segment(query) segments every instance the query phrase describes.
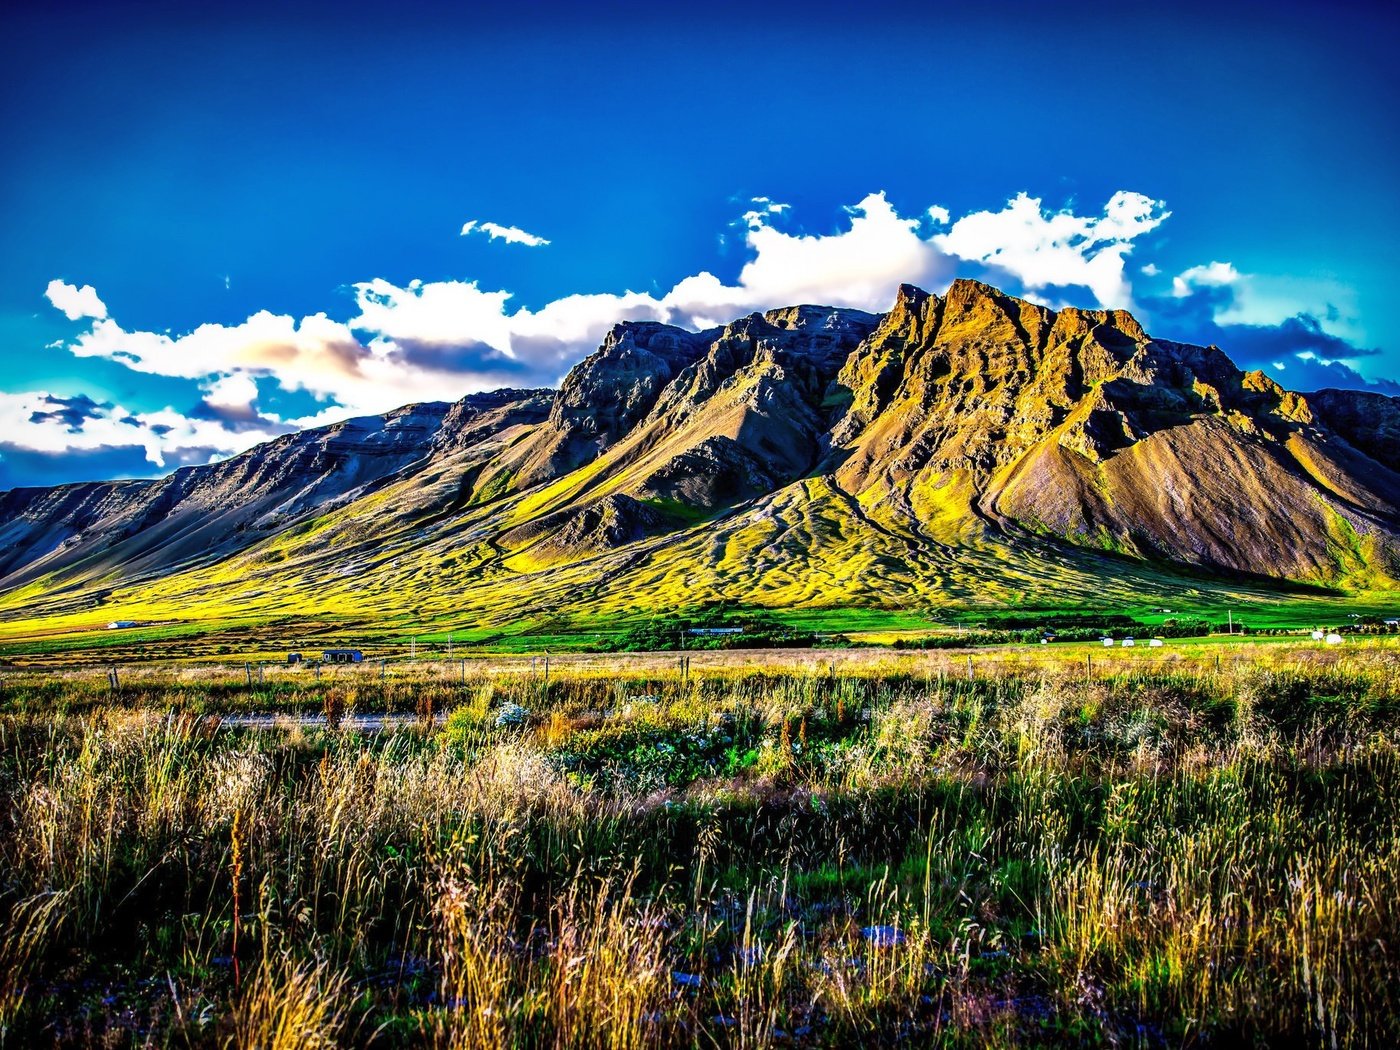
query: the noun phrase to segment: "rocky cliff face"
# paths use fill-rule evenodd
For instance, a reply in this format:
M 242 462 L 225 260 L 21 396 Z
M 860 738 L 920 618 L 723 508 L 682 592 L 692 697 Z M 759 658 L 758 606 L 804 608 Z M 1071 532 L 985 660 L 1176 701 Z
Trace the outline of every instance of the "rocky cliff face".
M 986 555 L 991 587 L 1003 552 L 1074 549 L 1108 552 L 1153 564 L 1355 586 L 1393 586 L 1400 573 L 1400 399 L 1340 391 L 1292 394 L 1259 373 L 1242 373 L 1221 350 L 1154 339 L 1126 312 L 1042 308 L 973 281 L 956 281 L 943 297 L 904 286 L 885 315 L 807 305 L 752 315 L 700 334 L 652 322 L 618 324 L 556 391 L 497 391 L 446 404 L 421 405 L 282 438 L 221 464 L 180 470 L 159 481 L 98 483 L 0 493 L 0 593 L 34 583 L 46 594 L 164 577 L 240 557 L 276 562 L 302 549 L 281 539 L 276 559 L 256 552 L 314 521 L 322 541 L 432 554 L 446 565 L 472 565 L 470 575 L 435 575 L 436 586 L 463 590 L 575 563 L 651 564 L 658 581 L 670 559 L 688 586 L 723 589 L 725 559 L 750 548 L 746 586 L 758 594 L 780 577 L 789 596 L 804 573 L 825 573 L 839 590 L 848 549 L 873 551 L 861 587 L 933 585 L 943 560 Z
M 905 288 L 877 330 L 847 362 L 837 382 L 849 391 L 852 406 L 832 424 L 832 447 L 848 454 L 834 472 L 840 485 L 895 518 L 912 518 L 937 537 L 952 541 L 969 533 L 1038 534 L 1116 552 L 1213 568 L 1319 580 L 1375 572 L 1393 576 L 1400 478 L 1382 448 L 1396 409 L 1392 399 L 1333 391 L 1307 397 L 1284 391 L 1260 373 L 1241 373 L 1221 350 L 1151 339 L 1128 313 L 1065 309 L 1056 314 L 971 281 L 957 281 L 942 299 Z

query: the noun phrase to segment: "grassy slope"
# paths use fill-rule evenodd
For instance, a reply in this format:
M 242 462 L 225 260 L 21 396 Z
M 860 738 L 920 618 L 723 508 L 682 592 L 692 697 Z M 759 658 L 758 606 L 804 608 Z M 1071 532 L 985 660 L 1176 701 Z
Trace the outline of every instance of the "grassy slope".
M 99 596 L 87 591 L 68 592 L 54 579 L 0 597 L 0 655 L 85 650 L 110 651 L 126 659 L 179 652 L 233 656 L 261 647 L 271 650 L 348 642 L 393 648 L 412 636 L 454 636 L 461 645 L 512 651 L 579 647 L 646 617 L 719 599 L 776 610 L 792 624 L 833 633 L 873 632 L 877 642 L 1004 609 L 1123 612 L 1151 622 L 1161 608 L 1223 620 L 1227 607 L 1255 626 L 1305 626 L 1343 621 L 1348 613 L 1388 614 L 1400 605 L 1392 593 L 1344 594 L 1283 583 L 1213 579 L 1083 548 L 1043 543 L 1028 535 L 989 542 L 969 537 L 956 547 L 915 534 L 878 504 L 863 506 L 823 476 L 801 480 L 735 512 L 571 563 L 535 566 L 528 553 L 511 553 L 496 541 L 504 529 L 568 498 L 552 486 L 445 516 L 423 515 L 413 481 L 394 486 L 257 544 L 232 558 L 160 579 L 119 584 Z M 153 625 L 117 633 L 102 629 L 113 618 Z

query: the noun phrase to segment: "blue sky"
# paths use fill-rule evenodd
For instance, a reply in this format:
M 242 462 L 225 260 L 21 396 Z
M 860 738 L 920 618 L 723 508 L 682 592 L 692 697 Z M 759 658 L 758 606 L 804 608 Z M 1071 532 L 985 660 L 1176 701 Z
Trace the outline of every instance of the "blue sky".
M 1216 344 L 1295 389 L 1362 384 L 1400 394 L 1400 313 L 1392 309 L 1392 251 L 1400 229 L 1395 15 L 1363 6 L 1061 5 L 706 5 L 684 12 L 635 5 L 514 4 L 492 9 L 423 5 L 305 7 L 292 14 L 257 5 L 52 5 L 11 16 L 0 57 L 0 487 L 151 474 L 233 452 L 298 426 L 499 385 L 551 385 L 621 317 L 655 316 L 692 326 L 802 299 L 882 309 L 902 279 L 940 290 L 956 275 L 977 276 L 1051 305 L 1128 306 L 1159 336 Z

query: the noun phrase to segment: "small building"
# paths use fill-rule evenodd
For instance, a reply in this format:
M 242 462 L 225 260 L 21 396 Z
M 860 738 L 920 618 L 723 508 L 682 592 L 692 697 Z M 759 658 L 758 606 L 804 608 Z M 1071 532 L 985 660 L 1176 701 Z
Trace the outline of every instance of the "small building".
M 1341 644 L 1344 639 L 1339 633 L 1329 633 L 1325 640 L 1327 644 L 1332 645 Z
M 106 629 L 111 630 L 125 629 L 132 628 L 137 626 L 137 622 L 132 620 L 116 620 L 110 622 L 106 625 Z
M 1154 638 L 1149 641 L 1149 646 L 1155 648 L 1164 646 L 1164 640 L 1159 638 Z
M 288 666 L 301 664 L 303 659 L 302 656 L 299 652 L 291 652 L 287 654 L 286 662 Z
M 323 663 L 339 664 L 358 663 L 363 662 L 363 655 L 360 650 L 350 649 L 331 649 L 323 652 L 321 659 Z
M 1135 643 L 1134 638 L 1130 637 L 1126 637 L 1121 643 L 1122 647 L 1134 647 Z
M 743 633 L 743 627 L 718 627 L 716 628 L 690 628 L 687 633 L 692 635 L 707 636 L 711 636 L 734 635 Z
M 1113 647 L 1115 643 L 1113 638 L 1109 637 L 1102 637 L 1101 642 L 1104 648 L 1109 648 Z
M 1385 626 L 1400 626 L 1400 618 L 1388 618 L 1383 621 Z
M 1320 630 L 1315 630 L 1311 632 L 1311 640 L 1322 641 L 1325 637 L 1325 633 Z

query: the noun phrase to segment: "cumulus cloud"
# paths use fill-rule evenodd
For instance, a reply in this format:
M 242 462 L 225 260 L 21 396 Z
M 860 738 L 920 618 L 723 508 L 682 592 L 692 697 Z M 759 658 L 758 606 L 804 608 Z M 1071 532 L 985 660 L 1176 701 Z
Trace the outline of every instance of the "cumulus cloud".
M 85 318 L 106 318 L 108 309 L 98 296 L 94 287 L 88 284 L 78 288 L 55 278 L 49 282 L 45 294 L 47 299 L 71 320 L 77 320 Z
M 1137 238 L 1155 229 L 1171 215 L 1162 202 L 1136 192 L 1119 191 L 1111 197 L 1100 216 L 1080 216 L 1070 210 L 1046 211 L 1041 200 L 1022 192 L 1000 211 L 978 211 L 958 219 L 946 233 L 932 237 L 933 244 L 953 257 L 985 265 L 1013 277 L 1027 292 L 1077 286 L 1089 289 L 1103 308 L 1132 308 L 1132 290 L 1125 274 L 1125 260 Z
M 1173 278 L 1172 293 L 1174 297 L 1181 298 L 1191 295 L 1198 289 L 1224 287 L 1236 284 L 1240 281 L 1241 275 L 1232 264 L 1214 261 L 1208 264 L 1200 265 L 1189 268 Z
M 217 420 L 195 418 L 170 407 L 151 412 L 132 412 L 117 404 L 101 402 L 85 395 L 65 397 L 42 391 L 0 394 L 0 431 L 7 446 L 49 456 L 104 452 L 119 449 L 139 449 L 148 465 L 158 469 L 192 460 L 203 462 L 212 456 L 233 454 L 296 428 L 292 425 L 270 425 L 259 428 L 232 429 Z
M 1134 298 L 1125 263 L 1137 244 L 1170 216 L 1162 202 L 1136 192 L 1115 193 L 1098 213 L 1049 208 L 1024 192 L 997 209 L 955 217 L 938 204 L 903 216 L 883 193 L 873 193 L 847 208 L 837 229 L 813 233 L 793 225 L 790 206 L 766 197 L 753 198 L 737 223 L 747 259 L 731 281 L 702 270 L 664 290 L 565 295 L 534 308 L 515 305 L 511 292 L 468 280 L 394 282 L 377 276 L 352 284 L 353 308 L 343 320 L 319 313 L 299 318 L 262 310 L 238 324 L 206 324 L 184 334 L 124 329 L 92 288 L 52 281 L 46 294 L 57 309 L 90 325 L 65 346 L 76 356 L 115 361 L 132 370 L 196 382 L 203 395 L 191 410 L 133 413 L 114 405 L 41 393 L 0 395 L 0 445 L 12 451 L 127 464 L 136 449 L 145 463 L 162 466 L 231 454 L 276 434 L 425 400 L 444 400 L 499 386 L 553 385 L 620 320 L 656 320 L 702 331 L 754 311 L 805 303 L 878 311 L 888 308 L 900 283 L 909 282 L 940 292 L 957 272 L 980 276 L 1043 302 L 1083 302 L 1083 288 L 1103 307 L 1129 307 Z M 1324 281 L 1293 281 L 1242 273 L 1228 262 L 1212 262 L 1180 271 L 1167 294 L 1144 301 L 1152 327 L 1180 339 L 1221 345 L 1245 367 L 1263 367 L 1295 390 L 1327 385 L 1372 386 L 1351 364 L 1367 354 L 1347 329 L 1355 310 L 1346 290 Z M 259 407 L 259 390 L 307 394 L 321 406 L 310 414 L 284 419 Z M 529 246 L 548 242 L 517 228 L 472 220 L 462 230 Z M 1137 269 L 1151 277 L 1161 272 L 1150 263 Z
M 1122 263 L 1136 239 L 1167 218 L 1160 201 L 1126 191 L 1113 196 L 1099 215 L 1050 210 L 1023 193 L 999 211 L 976 212 L 956 220 L 938 204 L 905 218 L 882 193 L 873 193 L 848 208 L 838 230 L 815 233 L 776 228 L 792 209 L 770 198 L 753 198 L 740 223 L 748 258 L 732 282 L 704 270 L 677 282 L 669 291 L 563 295 L 535 309 L 514 306 L 511 292 L 467 280 L 393 282 L 375 277 L 351 285 L 355 313 L 341 321 L 320 313 L 299 318 L 262 310 L 238 324 L 204 324 L 183 335 L 126 329 L 109 315 L 94 289 L 55 282 L 49 290 L 55 306 L 92 324 L 67 346 L 75 356 L 115 361 L 132 370 L 200 382 L 205 397 L 191 414 L 126 422 L 104 407 L 81 426 L 106 444 L 137 444 L 152 456 L 169 457 L 198 446 L 224 452 L 247 446 L 260 433 L 386 410 L 414 401 L 448 399 L 491 387 L 552 384 L 600 342 L 610 327 L 621 320 L 659 320 L 701 331 L 753 311 L 805 303 L 878 311 L 888 308 L 900 283 L 909 282 L 939 291 L 970 261 L 1006 278 L 1013 292 L 1083 286 L 1107 306 L 1123 306 L 1132 298 Z M 285 420 L 258 411 L 259 383 L 312 395 L 325 407 L 311 415 Z M 517 228 L 472 220 L 462 230 L 525 245 L 548 243 Z M 62 422 L 44 419 L 25 426 L 46 428 L 31 447 L 58 447 L 52 428 Z M 22 426 L 15 440 L 29 444 Z
M 1172 295 L 1178 299 L 1207 291 L 1224 290 L 1227 294 L 1211 296 L 1215 321 L 1222 325 L 1270 326 L 1283 324 L 1291 318 L 1301 315 L 1312 318 L 1322 332 L 1354 343 L 1366 337 L 1360 323 L 1355 291 L 1330 278 L 1269 275 L 1242 272 L 1229 262 L 1213 261 L 1188 268 L 1172 279 Z
M 463 225 L 459 235 L 465 236 L 474 233 L 486 234 L 493 240 L 502 240 L 508 243 L 521 244 L 528 247 L 536 247 L 550 245 L 550 240 L 513 226 L 507 226 L 489 221 L 470 220 Z
M 259 393 L 257 385 L 252 377 L 244 373 L 234 373 L 229 375 L 217 377 L 205 384 L 205 403 L 215 408 L 240 413 L 252 412 Z
M 741 220 L 744 224 L 752 228 L 764 224 L 770 216 L 778 215 L 790 209 L 790 204 L 777 202 L 769 198 L 761 196 L 752 198 L 751 203 L 755 206 L 742 215 Z
M 767 197 L 753 198 L 742 229 L 748 258 L 732 284 L 705 270 L 683 279 L 665 293 L 634 292 L 565 295 L 536 309 L 513 308 L 510 291 L 484 288 L 476 280 L 396 283 L 376 277 L 352 285 L 356 314 L 342 321 L 320 313 L 300 318 L 261 310 L 237 325 L 205 324 L 183 335 L 126 329 L 109 316 L 92 288 L 51 285 L 56 306 L 85 310 L 93 324 L 67 346 L 74 355 L 115 361 L 137 371 L 205 383 L 207 410 L 223 418 L 254 419 L 255 379 L 271 379 L 284 390 L 307 392 L 341 414 L 383 411 L 409 401 L 455 397 L 491 386 L 556 383 L 570 365 L 592 350 L 617 321 L 653 319 L 702 330 L 753 311 L 803 302 L 876 311 L 887 308 L 901 282 L 938 289 L 946 285 L 964 258 L 977 256 L 1013 273 L 1030 289 L 1079 283 L 1115 290 L 1123 286 L 1121 260 L 1134 238 L 1166 217 L 1158 203 L 1139 194 L 1116 193 L 1101 215 L 1084 217 L 1065 211 L 1051 213 L 1023 193 L 999 212 L 980 212 L 960 219 L 942 234 L 927 234 L 929 220 L 946 227 L 949 213 L 938 205 L 906 219 L 882 193 L 872 193 L 847 209 L 842 229 L 822 233 L 788 232 L 772 224 L 791 207 Z M 463 229 L 526 243 L 539 239 L 512 228 L 472 220 Z M 1127 297 L 1113 292 L 1110 305 Z
M 1368 378 L 1354 364 L 1379 354 L 1378 350 L 1362 346 L 1328 330 L 1324 320 L 1303 310 L 1275 320 L 1251 321 L 1237 318 L 1252 316 L 1251 310 L 1239 310 L 1238 296 L 1248 296 L 1250 275 L 1239 274 L 1231 264 L 1213 263 L 1186 271 L 1173 281 L 1172 295 L 1147 301 L 1155 325 L 1162 325 L 1176 340 L 1221 346 L 1243 370 L 1260 369 L 1291 390 L 1308 391 L 1329 387 L 1373 390 L 1393 395 L 1400 394 L 1400 385 L 1386 378 Z

